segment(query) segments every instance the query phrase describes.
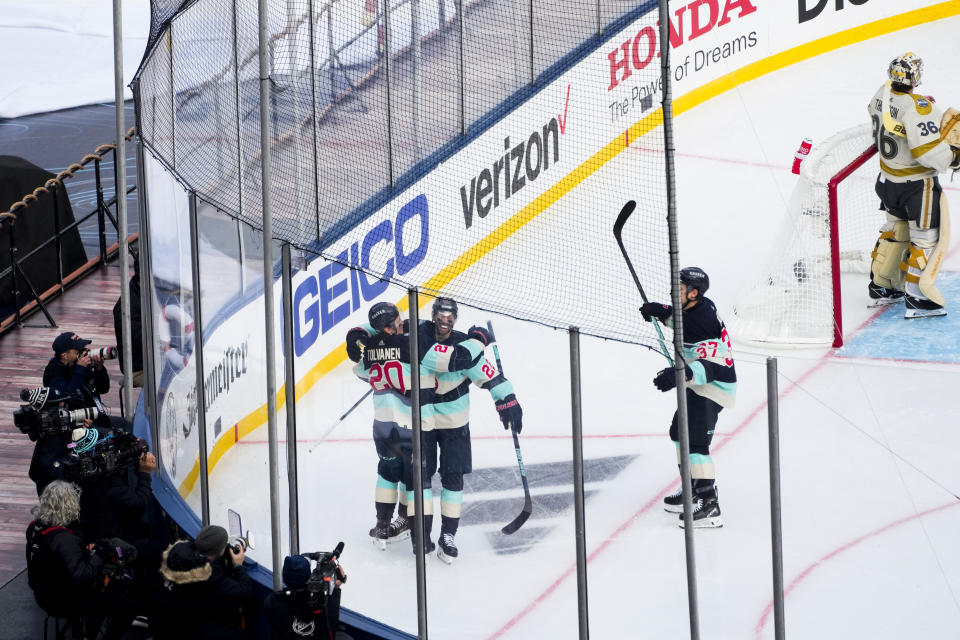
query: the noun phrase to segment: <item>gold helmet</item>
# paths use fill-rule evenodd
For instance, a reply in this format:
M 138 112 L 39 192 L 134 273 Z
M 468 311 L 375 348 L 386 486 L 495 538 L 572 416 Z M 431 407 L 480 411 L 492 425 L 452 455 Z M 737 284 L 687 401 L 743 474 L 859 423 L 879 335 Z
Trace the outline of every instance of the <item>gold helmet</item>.
M 915 88 L 920 85 L 923 65 L 922 59 L 912 52 L 908 52 L 891 60 L 888 70 L 888 75 L 893 84 L 903 85 L 908 87 Z

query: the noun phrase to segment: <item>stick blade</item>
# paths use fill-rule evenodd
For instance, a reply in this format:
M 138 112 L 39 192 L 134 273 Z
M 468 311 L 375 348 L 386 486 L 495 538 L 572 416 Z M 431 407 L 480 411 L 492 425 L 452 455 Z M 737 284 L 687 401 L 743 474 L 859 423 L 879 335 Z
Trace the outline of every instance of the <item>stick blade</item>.
M 525 506 L 524 510 L 511 522 L 504 526 L 501 530 L 503 534 L 510 535 L 514 533 L 522 527 L 524 523 L 528 520 L 532 512 L 532 507 L 529 511 Z
M 623 227 L 628 219 L 635 209 L 637 205 L 636 201 L 630 199 L 623 207 L 618 215 L 614 225 L 614 235 L 619 238 Z

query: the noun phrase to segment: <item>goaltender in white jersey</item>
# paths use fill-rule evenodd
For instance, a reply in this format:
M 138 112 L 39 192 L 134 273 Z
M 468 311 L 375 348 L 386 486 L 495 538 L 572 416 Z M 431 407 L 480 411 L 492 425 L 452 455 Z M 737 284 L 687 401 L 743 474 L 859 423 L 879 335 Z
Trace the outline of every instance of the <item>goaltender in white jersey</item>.
M 938 179 L 939 173 L 960 167 L 960 147 L 951 145 L 944 131 L 951 119 L 943 114 L 931 97 L 912 93 L 921 81 L 922 60 L 912 52 L 893 59 L 888 68 L 889 79 L 869 101 L 868 110 L 872 123 L 874 139 L 880 155 L 880 171 L 875 188 L 887 217 L 872 255 L 870 297 L 880 303 L 895 302 L 902 298 L 906 304 L 905 318 L 946 315 L 945 300 L 934 284 L 949 243 L 949 210 Z

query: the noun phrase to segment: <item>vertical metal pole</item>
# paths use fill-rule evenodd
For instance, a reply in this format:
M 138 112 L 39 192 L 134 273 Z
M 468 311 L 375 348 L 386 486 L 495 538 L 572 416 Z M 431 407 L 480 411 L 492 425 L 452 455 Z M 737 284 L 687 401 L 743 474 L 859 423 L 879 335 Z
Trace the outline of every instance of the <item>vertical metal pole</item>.
M 394 168 L 393 111 L 391 58 L 392 54 L 390 9 L 390 0 L 384 0 L 384 55 L 386 86 L 387 136 L 388 170 L 389 186 L 395 186 Z
M 199 454 L 200 468 L 199 475 L 201 495 L 201 517 L 203 526 L 210 524 L 209 487 L 208 478 L 208 456 L 206 418 L 205 374 L 203 352 L 203 335 L 204 329 L 201 298 L 201 283 L 199 253 L 199 240 L 196 199 L 195 191 L 189 193 L 189 213 L 193 300 L 193 312 L 195 343 L 193 354 L 196 381 L 195 390 L 197 401 L 197 429 L 199 441 Z
M 456 0 L 457 14 L 459 23 L 458 28 L 458 42 L 457 65 L 458 87 L 458 104 L 459 126 L 460 136 L 466 135 L 465 91 L 464 41 L 465 31 L 465 18 L 463 4 L 463 0 Z
M 778 392 L 777 359 L 773 357 L 767 357 L 767 390 L 769 445 L 771 520 L 774 620 L 776 640 L 784 640 L 785 635 L 782 526 L 781 519 L 781 498 L 779 438 L 779 415 Z
M 676 377 L 678 423 L 682 492 L 684 504 L 684 526 L 690 631 L 691 640 L 700 640 L 699 617 L 694 540 L 694 531 L 692 519 L 692 482 L 690 474 L 690 448 L 683 350 L 683 323 L 682 314 L 683 304 L 680 297 L 678 233 L 677 229 L 674 164 L 674 145 L 672 115 L 672 91 L 670 57 L 668 0 L 660 0 L 659 5 L 661 56 L 661 74 L 663 86 L 663 110 L 665 157 L 665 177 L 668 206 L 668 228 L 671 277 L 671 297 L 674 309 L 673 321 L 674 335 L 674 372 Z
M 131 311 L 129 293 L 129 249 L 127 241 L 128 217 L 126 198 L 126 169 L 125 110 L 123 72 L 123 40 L 121 0 L 113 0 L 114 76 L 116 123 L 116 148 L 114 152 L 115 192 L 118 221 L 118 238 L 121 274 L 121 290 L 120 294 L 122 335 L 122 363 L 125 374 L 123 378 L 123 406 L 133 413 L 132 394 Z
M 284 243 L 282 247 L 282 261 L 283 323 L 285 371 L 285 396 L 287 471 L 288 479 L 290 554 L 294 555 L 299 553 L 299 535 L 297 455 L 296 394 L 296 379 L 293 326 L 292 279 L 292 260 L 290 243 Z
M 412 77 L 411 115 L 413 132 L 414 152 L 414 164 L 420 161 L 422 157 L 420 102 L 422 90 L 422 75 L 421 71 L 422 61 L 422 50 L 420 34 L 420 0 L 410 0 L 411 16 L 411 41 L 413 53 Z
M 318 106 L 316 66 L 316 57 L 315 53 L 316 43 L 314 4 L 314 0 L 309 0 L 308 18 L 310 23 L 309 31 L 311 100 L 311 114 L 313 145 L 311 161 L 313 168 L 315 205 L 313 210 L 316 216 L 315 224 L 318 239 L 320 235 L 320 192 L 318 158 L 318 124 L 317 120 Z M 285 316 L 291 318 L 293 316 Z
M 597 35 L 602 34 L 603 28 L 602 21 L 601 2 L 600 0 L 596 0 L 596 31 Z
M 15 326 L 19 327 L 22 326 L 19 297 L 19 286 L 17 274 L 17 268 L 18 264 L 16 255 L 18 251 L 16 244 L 15 235 L 16 217 L 8 218 L 9 238 L 9 259 L 11 267 L 11 285 L 14 304 L 14 318 Z
M 54 179 L 48 189 L 52 199 L 53 213 L 55 236 L 55 244 L 56 262 L 58 283 L 61 294 L 64 290 L 63 279 L 62 242 L 60 223 L 59 205 L 58 196 L 58 184 Z
M 572 326 L 569 330 L 570 351 L 572 426 L 574 499 L 575 515 L 578 611 L 579 631 L 579 638 L 586 640 L 589 636 L 587 575 L 587 562 L 585 524 L 585 509 L 582 434 L 581 374 L 580 358 L 579 329 Z
M 234 73 L 235 115 L 235 125 L 237 157 L 238 197 L 238 214 L 242 216 L 244 211 L 244 176 L 242 156 L 241 123 L 241 102 L 239 58 L 237 47 L 238 32 L 237 25 L 237 13 L 236 0 L 232 4 L 232 27 L 233 31 L 232 46 Z
M 408 290 L 409 312 L 409 325 L 411 329 L 409 335 L 411 384 L 412 438 L 413 475 L 415 515 L 414 523 L 416 542 L 415 546 L 418 614 L 418 640 L 428 640 L 427 619 L 427 601 L 424 544 L 424 505 L 421 440 L 420 363 L 418 336 L 419 314 L 418 293 L 415 287 Z
M 94 160 L 95 181 L 97 208 L 98 237 L 99 243 L 100 262 L 102 267 L 106 266 L 105 218 L 104 213 L 106 206 L 104 201 L 101 171 L 101 162 L 98 158 Z
M 139 228 L 139 250 L 141 285 L 141 302 L 142 341 L 144 372 L 144 407 L 149 421 L 151 433 L 151 448 L 157 459 L 159 467 L 162 463 L 162 449 L 159 442 L 159 428 L 156 398 L 155 345 L 154 320 L 156 311 L 154 305 L 151 250 L 147 190 L 144 167 L 144 154 L 142 141 L 138 136 L 137 143 L 137 161 Z
M 275 591 L 281 589 L 281 538 L 279 511 L 279 478 L 276 394 L 277 390 L 275 365 L 276 361 L 274 333 L 275 310 L 273 280 L 273 234 L 271 181 L 272 175 L 270 76 L 268 17 L 268 0 L 258 0 L 260 131 L 263 234 L 263 268 L 265 319 L 267 413 L 268 425 L 268 447 L 273 574 Z
M 328 35 L 327 39 L 328 51 L 328 55 L 327 62 L 328 66 L 329 98 L 331 104 L 335 101 L 336 97 L 335 84 L 336 81 L 335 76 L 336 71 L 335 66 L 335 47 L 333 35 L 332 2 L 328 2 L 325 8 L 327 15 L 327 23 Z
M 170 161 L 173 169 L 177 169 L 177 156 L 176 152 L 177 144 L 176 110 L 174 80 L 174 55 L 173 38 L 174 26 L 172 22 L 168 25 L 166 37 L 168 49 L 170 53 L 170 71 L 169 75 L 170 83 L 170 101 L 171 123 L 171 154 Z
M 529 20 L 528 36 L 529 40 L 529 83 L 534 85 L 536 76 L 535 72 L 534 49 L 534 0 L 528 0 Z

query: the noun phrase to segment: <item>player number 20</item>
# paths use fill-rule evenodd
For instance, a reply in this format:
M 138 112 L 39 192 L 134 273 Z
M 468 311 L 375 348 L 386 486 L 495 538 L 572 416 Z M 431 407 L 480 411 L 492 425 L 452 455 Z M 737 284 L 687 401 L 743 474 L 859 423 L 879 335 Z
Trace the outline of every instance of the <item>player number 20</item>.
M 370 368 L 369 375 L 370 373 L 369 381 L 374 390 L 379 391 L 385 391 L 390 389 L 394 389 L 401 393 L 405 393 L 405 388 L 401 363 L 397 361 L 389 361 L 385 363 L 374 363 Z

